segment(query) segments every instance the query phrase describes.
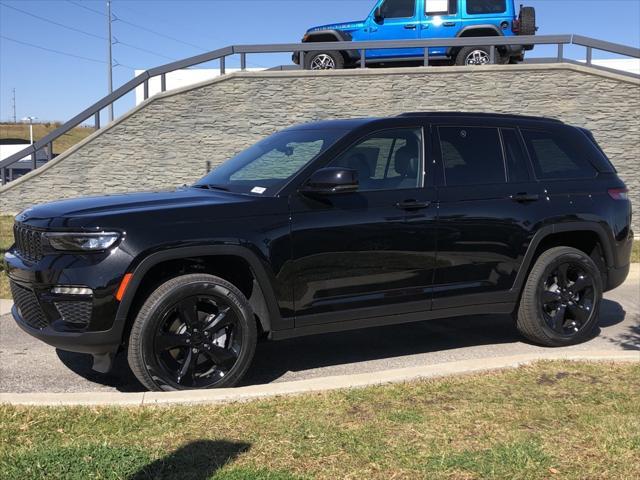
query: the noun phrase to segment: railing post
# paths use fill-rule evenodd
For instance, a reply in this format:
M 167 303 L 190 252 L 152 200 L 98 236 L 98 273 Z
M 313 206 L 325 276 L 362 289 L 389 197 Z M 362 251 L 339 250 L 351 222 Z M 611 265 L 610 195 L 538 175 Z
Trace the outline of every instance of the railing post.
M 300 50 L 299 55 L 300 68 L 303 70 L 305 69 L 305 52 Z
M 6 183 L 6 169 L 7 168 L 3 167 L 0 169 L 1 183 L 3 185 L 7 184 Z
M 149 97 L 149 87 L 148 80 L 147 78 L 144 82 L 143 87 L 143 96 L 144 100 L 147 100 Z
M 490 50 L 490 64 L 495 64 L 496 62 L 496 47 L 495 45 L 491 45 Z
M 99 111 L 95 113 L 94 118 L 94 126 L 95 130 L 99 130 L 100 128 L 100 111 Z
M 166 74 L 164 73 L 162 74 L 161 75 L 161 92 L 165 92 L 166 90 Z
M 240 56 L 241 64 L 241 71 L 245 71 L 246 69 L 246 53 L 242 52 Z
M 564 44 L 560 43 L 558 45 L 558 49 L 557 58 L 558 62 L 563 62 L 563 58 Z
M 361 49 L 360 52 L 360 68 L 366 68 L 366 51 L 365 49 Z
M 587 47 L 586 52 L 586 64 L 588 65 L 592 65 L 592 47 Z
M 223 56 L 221 57 L 220 58 L 220 75 L 225 75 L 226 70 L 225 67 L 225 57 Z
M 424 49 L 424 67 L 429 66 L 429 49 L 430 48 L 426 47 Z
M 47 158 L 48 156 L 48 161 L 51 161 L 53 158 L 53 142 L 49 142 L 48 147 L 48 151 Z
M 37 167 L 37 159 L 36 152 L 35 150 L 31 153 L 32 169 L 33 170 L 35 170 Z

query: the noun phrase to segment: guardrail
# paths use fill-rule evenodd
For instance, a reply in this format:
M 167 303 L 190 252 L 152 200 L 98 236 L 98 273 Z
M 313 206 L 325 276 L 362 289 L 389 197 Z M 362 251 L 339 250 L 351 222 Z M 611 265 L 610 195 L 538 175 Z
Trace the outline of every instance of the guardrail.
M 327 50 L 342 50 L 359 51 L 361 68 L 366 68 L 366 51 L 372 49 L 423 48 L 424 65 L 429 67 L 429 48 L 442 47 L 490 46 L 490 62 L 495 63 L 497 47 L 514 44 L 529 45 L 557 45 L 557 55 L 554 61 L 561 62 L 568 61 L 564 54 L 564 45 L 576 45 L 586 48 L 586 65 L 592 65 L 593 51 L 597 50 L 640 59 L 640 49 L 628 46 L 577 35 L 567 34 L 563 35 L 552 35 L 505 37 L 477 37 L 391 41 L 342 42 L 297 43 L 283 44 L 245 45 L 230 46 L 174 62 L 145 71 L 77 115 L 57 129 L 28 147 L 0 161 L 0 177 L 2 186 L 7 182 L 7 172 L 12 166 L 26 157 L 31 157 L 31 169 L 37 168 L 36 153 L 46 147 L 48 159 L 52 158 L 54 141 L 93 116 L 96 130 L 100 128 L 100 112 L 142 84 L 145 101 L 149 96 L 149 80 L 154 77 L 161 77 L 161 92 L 166 91 L 166 75 L 173 71 L 198 65 L 211 61 L 219 60 L 220 74 L 225 75 L 226 58 L 233 55 L 240 55 L 241 71 L 246 69 L 248 54 L 280 53 L 297 52 L 300 56 L 300 64 L 304 66 L 304 55 L 309 52 Z

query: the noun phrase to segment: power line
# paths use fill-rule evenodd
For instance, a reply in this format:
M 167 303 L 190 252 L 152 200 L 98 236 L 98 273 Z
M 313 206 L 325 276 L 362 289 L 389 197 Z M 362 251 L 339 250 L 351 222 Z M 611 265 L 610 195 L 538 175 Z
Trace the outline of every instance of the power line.
M 169 57 L 162 54 L 157 53 L 153 51 L 142 48 L 119 40 L 114 36 L 114 40 L 113 44 L 116 45 L 120 44 L 121 45 L 146 53 L 150 54 L 170 60 L 176 60 L 175 58 Z
M 2 35 L 0 35 L 0 38 L 19 44 L 42 50 L 49 52 L 54 53 L 92 62 L 106 64 L 106 61 L 93 58 L 87 57 L 82 56 L 71 53 L 49 48 L 23 41 L 12 38 Z M 135 68 L 125 64 L 123 64 L 114 59 L 114 66 L 117 67 L 119 66 L 128 69 L 135 70 Z
M 67 2 L 75 5 L 86 10 L 98 15 L 102 16 L 106 16 L 104 13 L 86 6 L 79 2 L 71 0 L 67 0 Z
M 79 55 L 45 47 L 27 42 L 22 41 L 2 35 L 0 35 L 0 38 L 13 42 L 31 47 L 50 52 L 75 58 L 93 62 L 105 64 L 105 61 L 93 58 L 81 56 Z
M 2 3 L 1 6 L 7 8 L 14 10 L 37 19 L 57 26 L 72 31 L 79 33 L 102 40 L 106 40 L 106 37 L 105 37 L 89 32 L 54 21 L 44 17 L 39 16 L 30 12 L 23 10 L 13 6 Z

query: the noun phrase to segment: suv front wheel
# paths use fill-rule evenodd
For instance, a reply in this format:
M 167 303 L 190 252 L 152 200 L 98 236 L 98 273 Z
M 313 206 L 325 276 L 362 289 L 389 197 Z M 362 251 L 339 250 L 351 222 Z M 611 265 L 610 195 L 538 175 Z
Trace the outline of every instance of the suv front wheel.
M 577 344 L 589 339 L 597 326 L 599 309 L 602 298 L 602 280 L 600 271 L 592 259 L 582 251 L 568 247 L 557 247 L 544 252 L 538 259 L 532 269 L 523 290 L 517 316 L 517 326 L 519 331 L 532 342 L 545 346 L 556 347 Z
M 163 284 L 150 295 L 141 308 L 133 324 L 129 339 L 128 354 L 129 365 L 139 381 L 148 389 L 165 391 L 189 389 L 202 389 L 234 386 L 242 377 L 250 365 L 255 351 L 257 336 L 256 322 L 250 306 L 246 298 L 235 286 L 223 279 L 208 274 L 190 274 L 174 278 Z
M 324 52 L 320 51 L 318 52 L 307 52 L 305 55 L 305 69 L 310 70 L 327 70 L 344 69 L 344 58 L 340 52 L 336 51 L 328 51 Z

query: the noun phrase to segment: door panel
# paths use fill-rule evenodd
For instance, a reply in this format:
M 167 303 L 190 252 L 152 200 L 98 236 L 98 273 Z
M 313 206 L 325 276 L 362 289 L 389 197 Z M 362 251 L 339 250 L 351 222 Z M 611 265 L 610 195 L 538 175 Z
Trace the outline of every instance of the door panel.
M 291 196 L 292 228 L 292 273 L 297 326 L 422 311 L 431 309 L 431 289 L 435 264 L 436 228 L 435 188 L 422 188 L 422 142 L 416 139 L 423 134 L 421 129 L 409 128 L 388 130 L 370 135 L 354 145 L 329 165 L 357 169 L 360 179 L 360 191 L 353 193 L 311 197 L 296 193 Z M 419 231 L 411 220 L 416 214 L 423 220 Z
M 447 125 L 434 129 L 434 142 L 438 145 L 439 155 L 444 170 L 445 184 L 439 190 L 438 268 L 434 280 L 434 309 L 476 304 L 513 301 L 513 294 L 509 294 L 540 215 L 540 188 L 538 183 L 530 180 L 526 166 L 519 170 L 520 183 L 508 183 L 501 136 L 497 127 Z M 510 158 L 511 164 L 526 160 Z M 510 148 L 511 156 L 517 150 Z
M 370 40 L 415 40 L 420 38 L 420 27 L 421 13 L 417 10 L 416 0 L 385 0 L 381 5 L 382 12 L 385 14 L 385 18 L 377 22 L 371 19 L 369 28 Z M 371 59 L 408 57 L 421 55 L 421 49 L 413 49 L 405 48 L 403 49 L 372 49 L 366 51 L 366 58 Z
M 458 11 L 458 0 L 425 0 L 424 6 L 425 10 L 420 30 L 420 38 L 424 39 L 443 38 L 454 38 L 461 27 L 461 23 L 460 15 Z M 445 55 L 447 51 L 447 47 L 434 47 L 429 49 L 429 56 L 441 56 Z

